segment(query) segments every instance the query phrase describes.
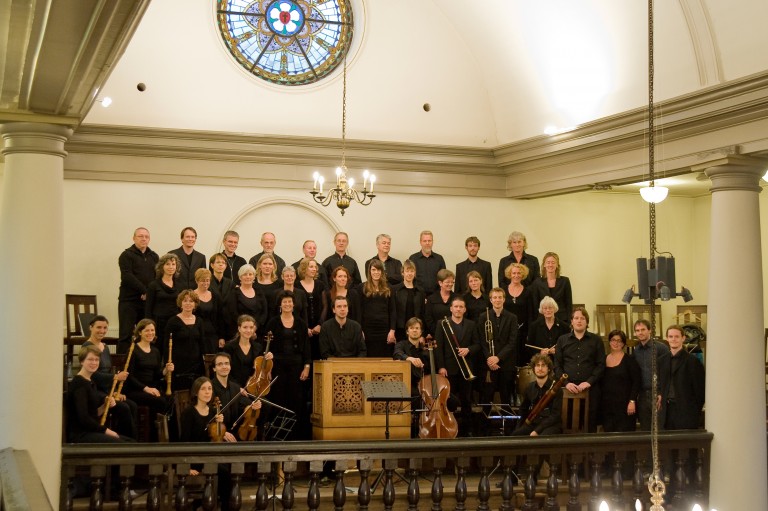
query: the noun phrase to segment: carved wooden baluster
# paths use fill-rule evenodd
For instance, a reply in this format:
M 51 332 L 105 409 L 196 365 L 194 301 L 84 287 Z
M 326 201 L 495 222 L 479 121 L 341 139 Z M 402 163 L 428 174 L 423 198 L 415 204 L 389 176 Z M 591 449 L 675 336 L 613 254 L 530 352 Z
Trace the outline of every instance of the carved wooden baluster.
M 568 485 L 569 489 L 569 497 L 566 509 L 568 511 L 581 511 L 582 509 L 579 498 L 580 494 L 580 481 L 579 474 L 580 466 L 578 457 L 573 457 L 571 460 L 569 481 Z
M 489 468 L 493 466 L 494 459 L 491 457 L 480 457 L 480 478 L 478 482 L 478 488 L 477 492 L 478 504 L 477 511 L 489 511 L 489 507 L 488 503 L 490 498 L 491 491 L 489 475 Z
M 602 478 L 600 473 L 600 469 L 603 459 L 603 455 L 595 452 L 592 456 L 592 469 L 590 481 L 590 496 L 588 506 L 588 511 L 598 511 L 600 503 L 602 499 Z
M 623 466 L 621 453 L 616 453 L 616 455 L 613 466 L 613 472 L 611 481 L 612 491 L 612 508 L 617 509 L 623 509 L 623 498 L 622 494 L 624 481 L 623 480 L 622 468 Z
M 72 511 L 74 504 L 74 480 L 72 472 L 67 468 L 65 474 L 62 476 L 66 478 L 67 484 L 65 497 L 64 504 L 64 509 L 67 511 Z
M 222 501 L 227 498 L 229 502 L 229 511 L 239 511 L 242 507 L 242 498 L 241 483 L 243 475 L 245 471 L 245 463 L 241 462 L 231 463 L 230 473 L 232 482 L 229 495 L 225 495 L 221 496 Z
M 186 483 L 187 475 L 189 472 L 189 465 L 178 464 L 177 466 L 178 474 L 177 472 L 178 486 L 176 494 L 176 511 L 186 511 L 190 504 L 186 490 Z
M 463 457 L 457 458 L 457 478 L 455 490 L 455 498 L 456 502 L 455 511 L 465 511 L 466 507 L 465 503 L 467 498 L 466 471 L 466 467 L 468 467 L 470 462 L 469 458 Z
M 272 470 L 270 462 L 257 462 L 258 486 L 256 494 L 254 509 L 258 511 L 267 509 L 269 501 L 268 478 L 271 474 Z
M 149 487 L 146 500 L 146 507 L 147 511 L 160 511 L 161 507 L 161 481 L 160 483 L 161 474 L 153 473 L 153 467 L 158 467 L 162 470 L 162 466 L 151 465 L 149 469 Z
M 396 497 L 394 485 L 394 472 L 397 467 L 398 460 L 394 459 L 385 459 L 383 463 L 385 473 L 382 498 L 383 496 L 384 510 L 387 511 L 391 511 Z
M 215 511 L 217 504 L 217 497 L 214 491 L 214 481 L 213 483 L 215 469 L 211 472 L 209 464 L 206 464 L 203 471 L 205 477 L 205 481 L 203 491 L 203 495 L 201 504 L 204 511 Z M 227 498 L 227 496 L 222 495 L 222 499 Z
M 706 508 L 705 503 L 705 482 L 703 465 L 704 461 L 703 459 L 704 455 L 703 449 L 697 449 L 696 454 L 694 478 L 694 497 L 696 502 L 700 504 L 702 508 Z
M 505 457 L 503 463 L 503 477 L 501 483 L 501 494 L 502 502 L 500 507 L 500 511 L 513 511 L 514 507 L 512 502 L 513 494 L 514 480 L 512 476 L 513 472 L 513 460 L 509 457 Z
M 444 495 L 444 489 L 442 481 L 442 473 L 446 465 L 446 458 L 437 458 L 433 460 L 433 481 L 430 494 L 432 503 L 431 506 L 431 511 L 442 511 L 441 502 Z
M 537 457 L 533 456 L 529 456 L 527 459 L 528 466 L 527 471 L 527 475 L 524 487 L 524 503 L 522 507 L 522 511 L 538 511 L 538 506 L 535 501 L 536 485 Z
M 547 495 L 544 508 L 545 511 L 559 511 L 560 508 L 557 502 L 558 489 L 559 489 L 557 478 L 557 474 L 560 464 L 560 456 L 555 456 L 551 456 L 549 461 L 550 467 L 550 474 L 547 480 Z
M 91 472 L 92 484 L 89 509 L 93 511 L 102 511 L 104 500 L 104 479 L 105 481 L 107 467 L 103 466 L 95 466 L 91 468 Z
M 319 509 L 320 503 L 320 493 L 319 484 L 320 474 L 323 468 L 323 460 L 314 460 L 309 463 L 310 477 L 309 486 L 307 496 L 307 506 L 310 511 Z
M 372 466 L 372 461 L 369 459 L 359 461 L 360 481 L 358 492 L 358 509 L 361 511 L 368 511 L 368 506 L 371 500 L 371 490 L 369 477 Z M 343 501 L 341 507 L 337 507 L 338 510 L 341 510 L 343 506 Z M 335 497 L 336 493 L 334 490 L 334 502 L 336 502 Z
M 675 509 L 683 509 L 685 501 L 686 480 L 685 469 L 686 459 L 684 450 L 679 450 L 677 453 L 677 458 L 675 461 L 674 484 L 674 490 L 672 498 Z
M 636 459 L 635 464 L 635 469 L 632 482 L 634 498 L 633 499 L 633 507 L 637 501 L 640 501 L 642 511 L 646 509 L 647 493 L 647 485 L 644 479 L 642 471 L 644 465 L 642 459 Z
M 121 465 L 119 470 L 121 481 L 121 488 L 118 503 L 118 507 L 119 511 L 132 511 L 132 502 L 130 486 L 131 478 L 135 474 L 135 469 L 134 465 Z
M 334 472 L 336 476 L 336 483 L 333 487 L 333 503 L 335 511 L 342 511 L 342 510 L 347 502 L 347 489 L 344 485 L 344 472 L 348 466 L 347 462 L 343 460 L 336 461 L 336 469 Z
M 422 459 L 411 459 L 409 462 L 409 470 L 408 475 L 409 483 L 407 492 L 408 510 L 411 511 L 418 511 L 418 503 L 420 499 L 420 490 L 418 480 L 419 474 L 422 464 Z
M 284 484 L 282 494 L 282 504 L 284 510 L 292 510 L 294 506 L 295 501 L 293 485 L 293 480 L 297 466 L 297 461 L 289 461 L 283 462 Z

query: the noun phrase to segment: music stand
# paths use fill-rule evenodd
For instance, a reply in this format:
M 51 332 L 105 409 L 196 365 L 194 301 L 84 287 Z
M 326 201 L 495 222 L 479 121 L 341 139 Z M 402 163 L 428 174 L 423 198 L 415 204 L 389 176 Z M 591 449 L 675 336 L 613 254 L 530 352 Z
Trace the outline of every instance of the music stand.
M 389 439 L 390 435 L 389 428 L 389 406 L 390 402 L 401 402 L 410 401 L 414 398 L 407 394 L 407 389 L 404 383 L 399 381 L 364 381 L 360 383 L 367 402 L 385 402 L 385 439 Z
M 364 381 L 360 383 L 367 402 L 385 402 L 385 439 L 389 439 L 390 435 L 389 428 L 389 406 L 390 402 L 403 402 L 410 401 L 415 397 L 407 395 L 407 389 L 404 383 L 399 381 Z M 375 480 L 371 488 L 371 493 L 375 492 L 382 479 L 385 472 L 383 468 Z M 393 473 L 404 482 L 408 481 L 401 475 L 395 471 Z

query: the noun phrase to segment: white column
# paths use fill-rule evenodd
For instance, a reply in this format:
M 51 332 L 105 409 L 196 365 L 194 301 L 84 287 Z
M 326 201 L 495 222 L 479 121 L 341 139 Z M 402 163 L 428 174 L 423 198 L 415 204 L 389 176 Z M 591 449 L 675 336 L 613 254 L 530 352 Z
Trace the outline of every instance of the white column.
M 721 510 L 732 509 L 768 509 L 768 496 L 766 464 L 763 298 L 761 240 L 758 194 L 760 190 L 759 179 L 766 169 L 766 161 L 733 155 L 705 167 L 705 172 L 712 182 L 711 222 L 706 379 L 706 429 L 713 433 L 710 481 L 710 508 Z
M 62 350 L 64 298 L 63 279 L 63 172 L 64 144 L 73 131 L 63 126 L 29 123 L 10 123 L 1 125 L 2 153 L 5 159 L 2 192 L 0 200 L 0 267 L 3 271 L 0 299 L 0 341 L 3 345 L 0 363 L 0 387 L 3 391 L 3 403 L 0 407 L 0 447 L 29 451 L 51 502 L 56 509 L 59 501 L 62 413 Z

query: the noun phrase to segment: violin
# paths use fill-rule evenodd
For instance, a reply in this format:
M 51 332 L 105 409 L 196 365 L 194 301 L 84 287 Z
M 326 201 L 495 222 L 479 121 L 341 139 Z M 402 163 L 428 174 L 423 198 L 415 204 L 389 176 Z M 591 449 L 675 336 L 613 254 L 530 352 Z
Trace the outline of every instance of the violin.
M 273 361 L 265 359 L 265 356 L 258 356 L 254 361 L 254 373 L 249 379 L 246 385 L 246 389 L 249 394 L 259 396 L 265 395 L 269 393 L 270 385 L 270 380 L 269 376 L 273 367 Z M 242 423 L 238 429 L 238 435 L 242 441 L 252 441 L 256 439 L 258 431 L 256 422 L 260 415 L 260 409 L 254 409 L 250 406 L 244 414 Z M 272 332 L 268 332 L 266 336 L 266 347 L 264 353 L 269 353 L 270 345 L 273 338 Z
M 212 442 L 223 442 L 226 431 L 226 427 L 223 422 L 219 422 L 218 420 L 214 419 L 208 426 L 208 432 Z M 216 410 L 216 416 L 221 415 L 221 403 L 219 397 L 215 397 L 214 401 L 214 405 Z
M 421 412 L 419 426 L 419 438 L 456 438 L 458 431 L 458 425 L 454 416 L 447 408 L 447 404 L 450 394 L 450 384 L 447 378 L 437 372 L 434 357 L 434 350 L 437 343 L 429 335 L 426 340 L 425 346 L 429 353 L 430 366 L 434 374 L 423 376 L 418 385 L 419 391 L 425 406 L 425 410 Z

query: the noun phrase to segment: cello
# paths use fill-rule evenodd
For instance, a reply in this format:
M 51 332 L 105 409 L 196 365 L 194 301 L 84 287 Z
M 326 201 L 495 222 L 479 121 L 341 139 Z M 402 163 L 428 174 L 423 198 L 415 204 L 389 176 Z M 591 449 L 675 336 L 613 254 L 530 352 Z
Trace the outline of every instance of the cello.
M 450 394 L 450 383 L 446 377 L 437 373 L 434 358 L 434 350 L 437 343 L 428 335 L 426 342 L 432 374 L 424 375 L 418 385 L 419 391 L 425 406 L 425 410 L 421 412 L 419 427 L 419 438 L 456 438 L 458 431 L 458 425 L 454 416 L 447 408 L 447 404 Z
M 254 373 L 249 379 L 246 385 L 246 390 L 249 394 L 258 396 L 260 397 L 269 393 L 270 384 L 270 380 L 269 376 L 273 367 L 273 361 L 265 358 L 265 354 L 269 353 L 270 345 L 273 337 L 272 332 L 268 332 L 266 336 L 266 347 L 263 355 L 258 357 L 254 360 Z M 244 414 L 242 423 L 238 429 L 238 435 L 241 441 L 252 441 L 256 439 L 258 431 L 257 425 L 257 421 L 260 415 L 260 409 L 255 409 L 249 406 Z

